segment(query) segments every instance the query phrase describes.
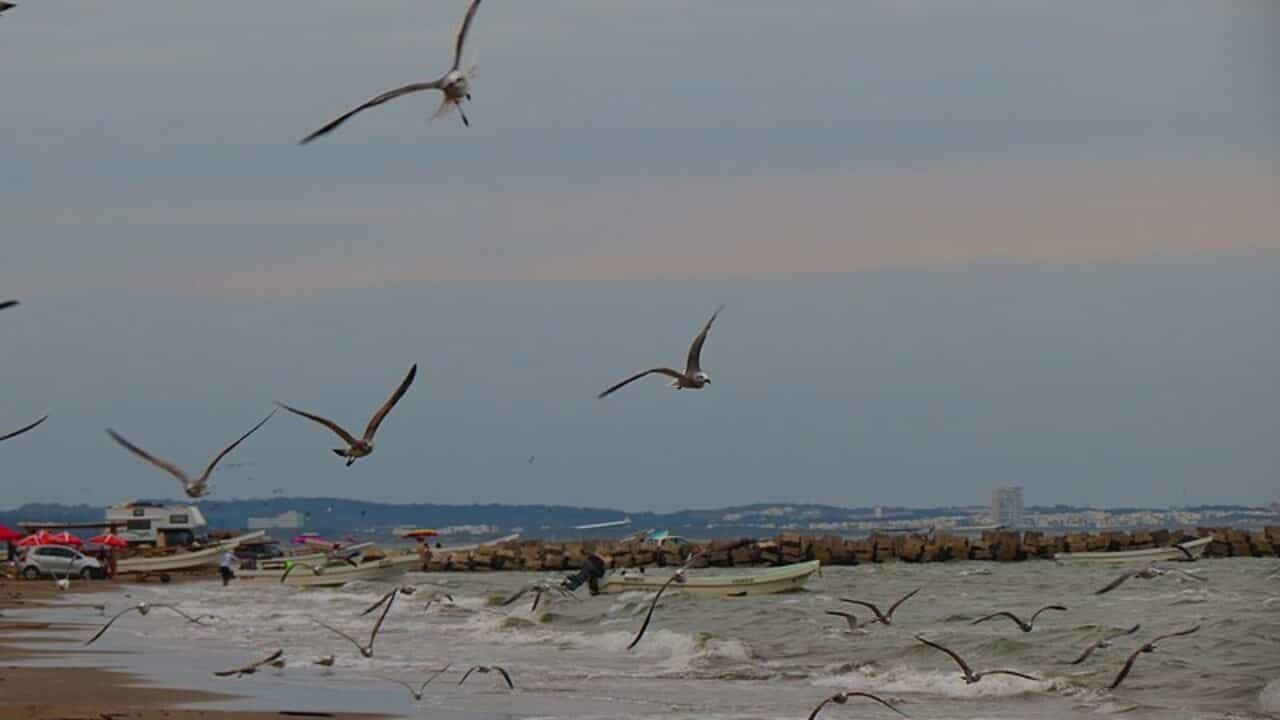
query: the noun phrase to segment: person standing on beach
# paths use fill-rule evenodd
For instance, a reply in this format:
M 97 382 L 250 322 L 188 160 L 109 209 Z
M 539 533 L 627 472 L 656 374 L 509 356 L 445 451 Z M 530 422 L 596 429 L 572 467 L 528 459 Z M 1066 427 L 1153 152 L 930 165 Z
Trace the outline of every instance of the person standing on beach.
M 227 550 L 223 555 L 221 560 L 219 572 L 222 580 L 222 585 L 225 587 L 235 576 L 233 569 L 236 561 L 232 550 Z

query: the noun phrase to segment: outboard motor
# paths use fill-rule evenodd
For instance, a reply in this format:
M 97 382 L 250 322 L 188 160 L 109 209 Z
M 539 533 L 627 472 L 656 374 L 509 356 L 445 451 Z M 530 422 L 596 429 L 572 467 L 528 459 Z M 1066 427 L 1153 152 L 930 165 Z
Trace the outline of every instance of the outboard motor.
M 570 591 L 574 591 L 584 583 L 588 584 L 589 591 L 593 596 L 599 594 L 599 580 L 605 576 L 605 564 L 599 556 L 592 554 L 586 560 L 582 569 L 562 581 L 561 586 Z

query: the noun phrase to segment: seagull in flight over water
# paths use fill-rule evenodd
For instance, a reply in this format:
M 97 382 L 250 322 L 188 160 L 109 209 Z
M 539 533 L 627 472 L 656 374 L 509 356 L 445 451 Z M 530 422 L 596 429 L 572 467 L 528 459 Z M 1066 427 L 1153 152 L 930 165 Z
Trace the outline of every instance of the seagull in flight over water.
M 0 436 L 0 442 L 13 438 L 35 428 L 44 422 L 48 418 L 47 414 L 36 421 L 15 431 Z
M 273 410 L 267 416 L 239 438 L 219 452 L 199 477 L 193 478 L 176 466 L 168 462 L 151 455 L 137 446 L 131 443 L 109 427 L 106 432 L 119 444 L 141 458 L 176 477 L 183 484 L 185 493 L 192 498 L 199 498 L 208 494 L 208 480 L 219 462 L 242 442 L 258 430 L 277 412 Z
M 1131 671 L 1139 655 L 1154 652 L 1157 648 L 1157 643 L 1165 639 L 1190 635 L 1198 632 L 1201 626 L 1197 625 L 1188 629 L 1158 636 L 1141 646 L 1130 655 L 1125 664 L 1107 690 L 1113 690 L 1120 685 Z
M 679 389 L 700 389 L 711 383 L 711 378 L 700 366 L 700 355 L 708 333 L 724 306 L 720 305 L 714 312 L 702 330 L 694 339 L 689 349 L 684 372 L 665 367 L 656 367 L 638 373 L 610 387 L 597 395 L 597 399 L 602 399 L 625 386 L 651 374 L 661 374 L 672 378 L 670 386 Z
M 1020 618 L 1011 612 L 1003 611 L 991 614 L 973 621 L 972 625 L 976 625 L 995 618 L 1003 617 L 1007 618 L 1016 624 L 1022 632 L 1032 632 L 1035 621 L 1039 615 L 1048 610 L 1065 611 L 1069 610 L 1065 606 L 1059 605 L 1049 605 L 1039 609 L 1032 615 L 1028 621 L 1024 621 Z
M 350 466 L 358 459 L 369 455 L 374 451 L 373 439 L 380 425 L 391 410 L 399 401 L 413 382 L 417 371 L 416 362 L 410 369 L 407 375 L 391 396 L 374 414 L 367 425 L 361 438 L 357 438 L 333 421 L 318 415 L 309 413 L 278 402 L 276 404 L 290 412 L 311 420 L 328 428 L 349 444 L 347 448 L 334 448 L 333 453 L 346 458 L 346 466 Z
M 1100 639 L 1096 640 L 1085 648 L 1083 652 L 1074 660 L 1069 663 L 1073 665 L 1080 664 L 1090 657 L 1096 650 L 1111 647 L 1111 641 L 1122 636 L 1133 634 L 1140 629 L 1141 624 L 1136 624 L 1127 629 L 1113 632 Z
M 470 80 L 475 74 L 475 67 L 463 70 L 461 66 L 465 42 L 473 20 L 481 0 L 472 0 L 457 36 L 454 61 L 450 71 L 433 81 L 413 83 L 391 90 L 371 99 L 342 115 L 301 140 L 299 144 L 305 144 L 336 129 L 351 117 L 367 109 L 375 107 L 405 95 L 426 90 L 439 90 L 444 95 L 441 104 L 432 117 L 439 117 L 456 108 L 465 126 L 469 126 L 469 121 L 462 108 L 462 101 L 471 99 Z
M 364 658 L 371 658 L 373 654 L 373 646 L 377 635 L 387 615 L 390 610 L 399 591 L 394 590 L 385 597 L 385 604 L 381 600 L 379 604 L 383 605 L 383 611 L 371 630 L 367 644 L 363 644 L 348 634 L 319 620 L 311 619 L 316 623 L 351 642 L 359 651 Z
M 860 691 L 848 691 L 837 693 L 827 698 L 820 703 L 811 713 L 808 717 L 808 720 L 815 720 L 821 710 L 827 705 L 832 703 L 839 704 L 845 704 L 850 698 L 857 697 L 863 697 L 874 701 L 903 717 L 909 717 L 889 702 L 874 694 Z
M 892 625 L 892 616 L 899 606 L 919 592 L 923 588 L 916 588 L 903 596 L 889 607 L 887 611 L 883 612 L 875 605 L 869 602 L 853 599 L 841 598 L 841 601 L 866 607 L 872 611 L 876 617 L 876 622 L 886 625 Z
M 1011 670 L 991 670 L 983 672 L 974 672 L 970 666 L 956 653 L 948 648 L 917 635 L 915 639 L 922 643 L 948 655 L 961 668 L 966 684 L 973 684 L 979 682 L 983 677 L 1000 674 L 1010 675 L 1034 681 L 1041 682 L 1039 678 Z

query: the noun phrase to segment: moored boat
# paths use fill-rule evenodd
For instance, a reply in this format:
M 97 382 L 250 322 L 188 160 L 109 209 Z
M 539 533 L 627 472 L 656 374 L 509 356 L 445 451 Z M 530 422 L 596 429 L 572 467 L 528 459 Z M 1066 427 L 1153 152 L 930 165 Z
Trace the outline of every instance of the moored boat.
M 744 572 L 720 573 L 703 575 L 694 571 L 687 573 L 684 583 L 673 583 L 667 591 L 681 590 L 703 596 L 733 597 L 779 593 L 799 589 L 820 566 L 819 561 L 815 560 L 776 567 L 752 569 Z M 629 569 L 607 575 L 600 582 L 600 590 L 604 593 L 617 593 L 633 590 L 656 591 L 671 577 L 671 573 L 657 572 L 650 573 Z
M 1053 559 L 1057 561 L 1076 562 L 1094 562 L 1111 563 L 1173 561 L 1199 558 L 1213 539 L 1212 537 L 1200 537 L 1169 546 L 1136 550 L 1065 553 L 1055 553 Z M 1178 548 L 1184 548 L 1185 552 Z
M 296 587 L 338 587 L 354 581 L 385 581 L 394 579 L 417 566 L 420 561 L 416 555 L 399 555 L 394 557 L 362 558 L 353 565 L 346 562 L 332 562 L 320 567 L 319 573 L 307 567 L 297 567 L 285 577 L 286 567 L 267 569 L 242 569 L 236 572 L 236 580 L 258 583 L 280 583 L 284 577 L 283 584 Z
M 221 556 L 226 550 L 235 548 L 244 543 L 254 542 L 266 535 L 265 531 L 256 531 L 221 541 L 197 550 L 181 550 L 172 554 L 152 556 L 137 556 L 118 560 L 116 573 L 121 574 L 134 574 L 155 575 L 194 569 L 218 564 Z

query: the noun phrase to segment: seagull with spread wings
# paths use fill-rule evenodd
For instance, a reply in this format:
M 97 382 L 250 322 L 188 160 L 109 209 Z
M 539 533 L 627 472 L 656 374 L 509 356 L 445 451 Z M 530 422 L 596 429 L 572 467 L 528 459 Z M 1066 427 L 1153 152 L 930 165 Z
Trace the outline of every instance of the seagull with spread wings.
M 373 656 L 373 644 L 382 625 L 395 600 L 398 590 L 393 590 L 384 604 L 383 612 L 371 630 L 367 644 L 363 644 L 343 631 L 321 621 L 313 619 L 313 621 L 352 643 L 364 657 L 369 658 Z
M 465 70 L 461 67 L 465 42 L 481 0 L 472 0 L 456 39 L 454 61 L 450 71 L 433 81 L 413 83 L 386 92 L 371 99 L 342 115 L 301 140 L 299 144 L 305 144 L 336 129 L 356 114 L 383 104 L 407 94 L 430 90 L 442 91 L 443 99 L 433 118 L 441 116 L 456 108 L 464 125 L 469 127 L 469 121 L 462 108 L 462 102 L 470 99 L 470 82 L 475 73 L 474 67 Z
M 174 476 L 182 483 L 186 494 L 192 498 L 199 498 L 208 494 L 209 488 L 208 481 L 218 463 L 241 443 L 260 428 L 277 412 L 273 410 L 268 415 L 235 441 L 220 451 L 199 477 L 193 478 L 175 465 L 150 454 L 130 442 L 109 427 L 107 432 L 113 440 L 139 457 Z
M 226 670 L 213 672 L 213 675 L 220 677 L 234 676 L 239 677 L 254 674 L 261 667 L 265 666 L 280 667 L 284 667 L 283 650 L 277 650 L 267 657 L 243 666 Z
M 1085 648 L 1081 654 L 1074 660 L 1068 664 L 1076 665 L 1081 663 L 1088 659 L 1097 649 L 1111 648 L 1111 641 L 1117 638 L 1135 633 L 1141 628 L 1140 624 L 1136 624 L 1127 629 L 1113 632 L 1093 642 Z
M 367 425 L 361 438 L 357 438 L 332 420 L 291 407 L 282 403 L 276 404 L 288 411 L 327 427 L 341 438 L 349 445 L 345 448 L 334 448 L 333 453 L 346 458 L 346 466 L 350 466 L 358 459 L 370 455 L 374 450 L 373 440 L 378 428 L 391 410 L 404 395 L 414 380 L 417 370 L 416 362 L 406 376 L 390 397 L 374 414 Z
M 1040 679 L 1023 673 L 1011 670 L 990 670 L 982 672 L 974 672 L 970 666 L 956 653 L 948 648 L 917 635 L 915 639 L 922 643 L 948 655 L 961 668 L 966 684 L 973 684 L 978 682 L 986 676 L 1001 674 L 1014 676 L 1034 681 L 1040 682 Z
M 602 399 L 625 386 L 635 381 L 652 374 L 660 374 L 673 378 L 669 386 L 679 389 L 699 389 L 711 384 L 711 378 L 702 368 L 700 355 L 708 333 L 724 306 L 720 305 L 714 312 L 701 331 L 694 339 L 689 349 L 686 361 L 686 366 L 683 372 L 667 367 L 655 367 L 638 373 L 612 386 L 598 394 L 597 398 Z
M 879 620 L 871 620 L 864 623 L 859 623 L 855 614 L 848 612 L 827 610 L 826 614 L 839 617 L 844 618 L 847 623 L 849 631 L 865 634 L 864 627 L 878 621 Z
M 1158 636 L 1141 646 L 1130 655 L 1124 665 L 1108 688 L 1108 690 L 1113 690 L 1121 684 L 1131 671 L 1139 655 L 1154 652 L 1157 648 L 1157 643 L 1166 639 L 1190 635 L 1199 631 L 1200 625 L 1191 628 Z
M 675 570 L 671 576 L 659 588 L 651 602 L 642 625 L 634 638 L 626 649 L 631 650 L 637 645 L 644 635 L 650 623 L 659 600 L 665 591 L 674 583 L 684 584 L 687 570 L 702 553 L 694 553 L 689 556 L 683 565 Z
M 0 301 L 0 310 L 1 310 L 16 306 L 20 304 L 18 300 L 7 300 L 5 301 Z M 0 2 L 0 12 L 17 6 L 15 4 L 4 2 Z
M 1049 605 L 1039 609 L 1031 616 L 1029 621 L 1024 621 L 1013 613 L 1008 611 L 1000 611 L 975 620 L 970 624 L 975 625 L 997 618 L 1003 617 L 1008 619 L 1015 623 L 1022 632 L 1031 632 L 1035 622 L 1039 615 L 1049 610 L 1060 611 L 1066 612 L 1069 609 L 1064 606 L 1060 605 Z
M 899 606 L 919 592 L 923 588 L 916 588 L 903 596 L 890 606 L 886 612 L 882 612 L 876 605 L 865 601 L 845 598 L 841 598 L 841 601 L 866 607 L 872 611 L 876 617 L 876 621 L 885 625 L 892 625 L 892 616 Z
M 1178 570 L 1167 570 L 1153 565 L 1136 571 L 1128 571 L 1112 580 L 1109 584 L 1093 593 L 1097 595 L 1105 594 L 1117 588 L 1130 579 L 1151 579 L 1176 572 L 1187 578 L 1202 582 L 1208 582 L 1207 579 L 1186 571 Z
M 466 671 L 466 672 L 459 681 L 457 685 L 462 685 L 465 681 L 473 672 L 483 674 L 487 674 L 492 671 L 496 671 L 501 674 L 509 689 L 514 690 L 514 685 L 510 675 L 507 670 L 502 667 L 495 665 L 491 666 L 477 665 Z
M 33 429 L 46 421 L 49 416 L 45 415 L 36 421 L 19 429 L 0 436 L 0 442 L 16 437 Z
M 146 616 L 153 609 L 167 609 L 181 616 L 191 623 L 200 624 L 203 617 L 214 618 L 211 614 L 194 617 L 169 604 L 155 604 L 143 602 L 136 605 L 125 608 L 111 618 L 90 638 L 83 644 L 86 646 L 91 645 L 103 635 L 119 618 L 128 613 L 136 611 L 142 616 Z
M 808 720 L 815 720 L 821 710 L 826 706 L 831 703 L 844 705 L 850 698 L 857 697 L 862 697 L 870 699 L 880 704 L 899 715 L 903 717 L 909 717 L 890 703 L 877 695 L 870 693 L 858 691 L 839 692 L 827 698 L 820 703 L 808 716 Z
M 415 701 L 421 701 L 426 687 L 434 680 L 450 668 L 452 664 L 447 664 L 442 668 L 435 671 L 424 681 L 416 688 L 408 683 L 398 679 L 386 677 L 380 677 L 385 681 L 397 684 L 407 689 L 412 695 Z
M 529 612 L 535 612 L 544 594 L 550 597 L 556 595 L 565 598 L 579 599 L 573 592 L 555 582 L 543 579 L 528 584 L 498 604 L 503 607 L 511 605 L 528 593 L 534 593 L 534 599 Z

